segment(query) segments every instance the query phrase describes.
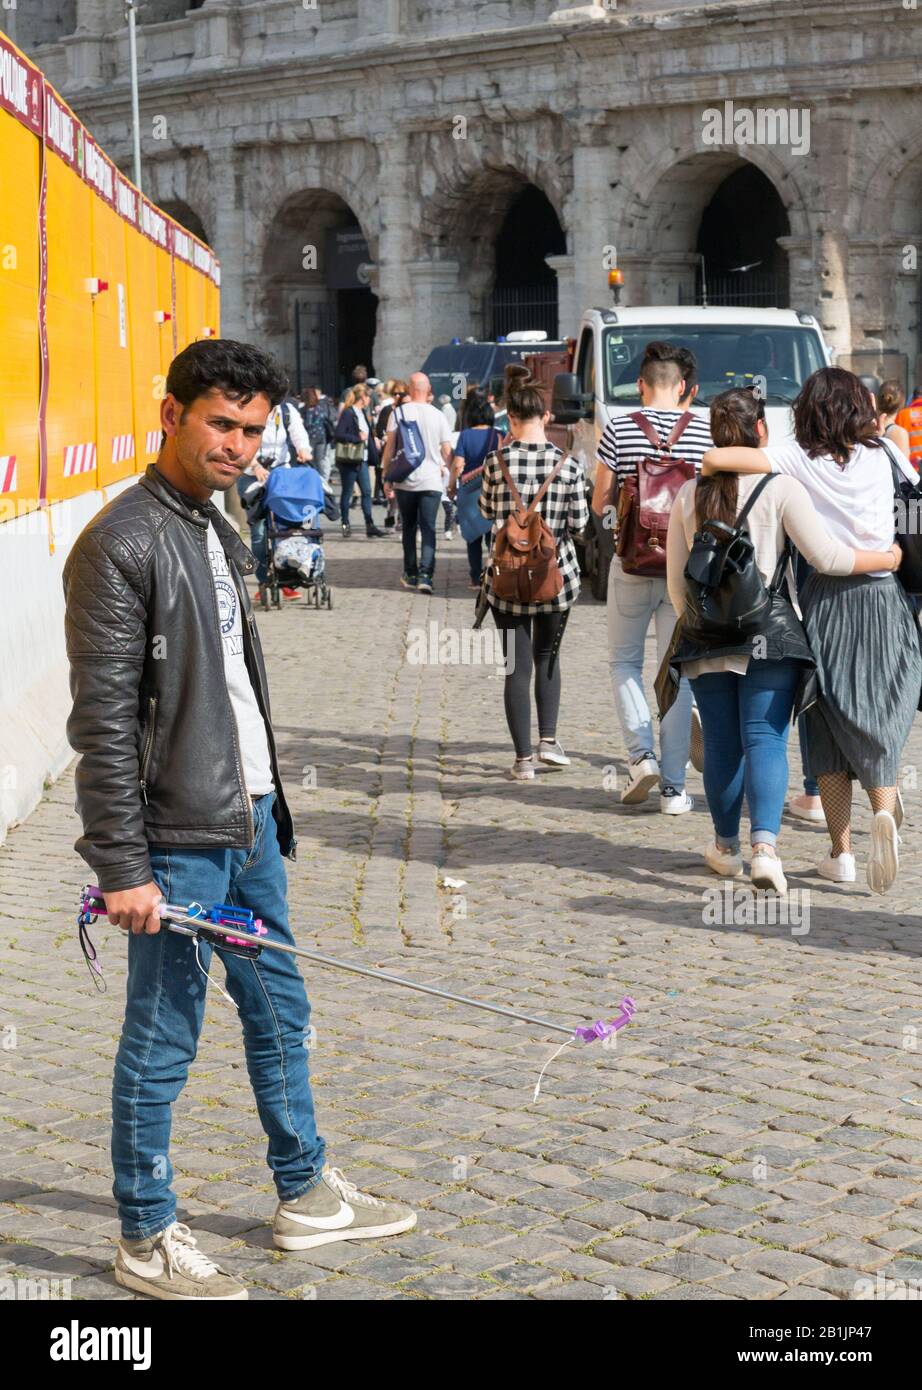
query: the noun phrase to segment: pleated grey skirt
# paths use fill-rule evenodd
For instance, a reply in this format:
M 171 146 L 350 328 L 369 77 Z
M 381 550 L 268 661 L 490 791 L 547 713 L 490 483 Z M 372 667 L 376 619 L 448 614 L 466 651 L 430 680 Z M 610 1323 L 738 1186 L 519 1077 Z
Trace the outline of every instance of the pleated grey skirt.
M 806 713 L 810 771 L 814 776 L 845 771 L 865 789 L 897 785 L 902 752 L 917 710 L 922 682 L 922 663 L 918 622 L 906 593 L 895 577 L 831 576 L 812 573 L 799 595 L 806 634 L 817 664 L 820 698 Z

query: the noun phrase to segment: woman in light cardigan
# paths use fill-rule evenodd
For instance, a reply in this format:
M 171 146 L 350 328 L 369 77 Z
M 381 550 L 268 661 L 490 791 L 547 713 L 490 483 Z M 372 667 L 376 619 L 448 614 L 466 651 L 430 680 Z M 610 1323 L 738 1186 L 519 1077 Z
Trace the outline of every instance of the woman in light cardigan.
M 832 848 L 816 871 L 833 882 L 854 882 L 857 871 L 851 849 L 851 779 L 858 779 L 869 797 L 873 816 L 866 880 L 873 892 L 886 893 L 897 875 L 901 810 L 896 786 L 902 752 L 919 703 L 922 672 L 919 628 L 911 602 L 887 563 L 841 577 L 813 573 L 801 591 L 805 631 L 816 662 L 821 695 L 806 715 L 811 767 L 817 777 Z M 883 549 L 894 536 L 894 486 L 889 457 L 879 438 L 873 398 L 856 376 L 842 368 L 820 368 L 805 382 L 794 405 L 794 439 L 774 446 L 716 448 L 705 455 L 702 472 L 779 473 L 802 482 L 830 534 L 849 547 Z M 890 444 L 896 466 L 908 480 L 919 481 L 908 460 Z
M 715 841 L 704 850 L 705 863 L 717 874 L 735 878 L 743 873 L 739 828 L 744 793 L 749 809 L 752 851 L 750 874 L 753 886 L 785 893 L 787 885 L 776 847 L 788 781 L 787 742 L 790 722 L 814 665 L 794 607 L 785 603 L 783 597 L 759 637 L 716 647 L 689 636 L 679 643 L 672 662 L 690 680 L 702 721 L 705 789 L 715 829 Z M 823 523 L 803 485 L 791 477 L 777 477 L 761 490 L 744 523 L 754 546 L 756 565 L 767 587 L 772 582 L 790 540 L 818 573 L 845 576 L 892 568 L 899 564 L 899 547 L 884 551 L 861 551 L 833 538 Z M 671 515 L 667 544 L 667 588 L 678 618 L 685 616 L 686 590 L 685 569 L 696 532 L 710 519 L 732 526 L 762 479 L 725 473 L 688 482 L 680 491 Z M 761 446 L 768 442 L 763 401 L 749 390 L 730 390 L 715 399 L 711 407 L 711 434 L 720 445 Z

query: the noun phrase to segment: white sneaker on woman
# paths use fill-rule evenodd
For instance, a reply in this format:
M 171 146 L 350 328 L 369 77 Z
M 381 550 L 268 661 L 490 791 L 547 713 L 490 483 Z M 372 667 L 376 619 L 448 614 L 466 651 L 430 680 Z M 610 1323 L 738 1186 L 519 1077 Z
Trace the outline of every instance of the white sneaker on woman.
M 706 846 L 703 852 L 704 859 L 709 868 L 716 874 L 723 877 L 738 877 L 743 875 L 743 862 L 742 853 L 723 850 L 713 842 Z
M 816 866 L 816 873 L 830 881 L 840 883 L 851 883 L 856 881 L 856 867 L 854 855 L 844 852 L 836 857 L 829 855 Z
M 538 761 L 551 767 L 560 768 L 569 766 L 571 761 L 564 751 L 558 740 L 547 740 L 541 739 L 539 743 L 537 753 Z
M 821 807 L 808 806 L 803 804 L 806 800 L 812 800 L 803 794 L 789 798 L 786 808 L 790 814 L 799 819 L 812 823 L 825 824 L 825 815 Z
M 753 852 L 750 868 L 750 878 L 753 888 L 775 891 L 778 895 L 785 895 L 787 891 L 787 884 L 781 861 L 776 857 L 761 853 Z
M 878 811 L 873 818 L 871 831 L 872 843 L 866 870 L 868 884 L 872 892 L 883 894 L 889 890 L 896 878 L 899 865 L 899 857 L 898 846 L 900 842 L 894 816 L 886 811 Z
M 660 811 L 665 814 L 677 815 L 689 812 L 694 809 L 694 799 L 685 791 L 672 788 L 665 788 L 660 797 Z
M 652 754 L 630 766 L 628 784 L 622 792 L 620 799 L 622 804 L 636 804 L 646 800 L 650 792 L 659 780 L 659 768 L 656 758 Z
M 517 758 L 512 767 L 504 774 L 507 779 L 522 781 L 535 779 L 535 765 L 533 756 L 522 758 Z

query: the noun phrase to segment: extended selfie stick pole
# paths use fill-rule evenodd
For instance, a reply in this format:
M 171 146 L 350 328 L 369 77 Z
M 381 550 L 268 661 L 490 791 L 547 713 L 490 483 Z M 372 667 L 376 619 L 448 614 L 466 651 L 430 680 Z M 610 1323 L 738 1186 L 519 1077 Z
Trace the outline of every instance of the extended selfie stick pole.
M 592 1042 L 609 1036 L 629 1022 L 635 1011 L 634 1001 L 629 997 L 622 999 L 620 1015 L 610 1020 L 598 1020 L 590 1025 L 572 1028 L 399 977 L 380 970 L 312 951 L 268 940 L 268 929 L 250 910 L 219 904 L 208 909 L 197 903 L 182 906 L 160 903 L 157 910 L 169 931 L 209 943 L 233 954 L 255 960 L 264 949 L 272 949 L 366 977 L 566 1035 L 571 1041 Z M 104 898 L 99 888 L 88 886 L 83 889 L 78 924 L 83 944 L 88 925 L 107 912 Z M 92 969 L 97 969 L 84 943 L 84 952 Z

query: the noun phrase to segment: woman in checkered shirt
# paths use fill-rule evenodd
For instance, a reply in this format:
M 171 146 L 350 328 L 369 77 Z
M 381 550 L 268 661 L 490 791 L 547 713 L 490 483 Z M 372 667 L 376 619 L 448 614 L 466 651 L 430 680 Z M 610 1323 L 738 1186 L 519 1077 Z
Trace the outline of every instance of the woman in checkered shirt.
M 507 369 L 506 398 L 511 436 L 500 452 L 525 508 L 561 459 L 562 465 L 537 508 L 557 542 L 558 565 L 564 582 L 560 593 L 549 602 L 525 604 L 497 598 L 492 589 L 492 565 L 487 565 L 486 592 L 502 641 L 506 667 L 504 691 L 505 710 L 517 757 L 507 776 L 514 780 L 533 780 L 536 766 L 531 737 L 531 677 L 534 669 L 539 739 L 537 760 L 553 769 L 570 763 L 556 735 L 560 698 L 560 666 L 556 658 L 568 614 L 580 591 L 579 568 L 572 537 L 587 528 L 589 517 L 582 466 L 547 440 L 544 429 L 549 418 L 541 390 L 522 367 Z M 497 455 L 492 453 L 485 462 L 479 506 L 484 517 L 494 521 L 493 536 L 516 505 L 503 476 Z

